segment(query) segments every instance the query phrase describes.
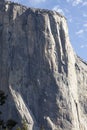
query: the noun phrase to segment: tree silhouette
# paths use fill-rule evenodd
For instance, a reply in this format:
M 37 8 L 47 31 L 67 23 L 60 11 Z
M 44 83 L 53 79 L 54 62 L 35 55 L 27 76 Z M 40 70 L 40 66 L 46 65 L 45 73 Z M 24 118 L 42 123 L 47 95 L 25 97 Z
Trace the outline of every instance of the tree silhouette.
M 17 122 L 12 119 L 10 119 L 5 122 L 4 120 L 0 118 L 0 130 L 12 130 L 15 126 L 17 123 Z M 4 105 L 6 101 L 8 96 L 6 95 L 5 95 L 4 91 L 0 90 L 0 106 L 3 106 Z M 28 130 L 27 124 L 25 120 L 23 120 L 22 123 L 22 127 L 19 127 L 15 130 Z M 0 115 L 2 115 L 3 114 L 0 110 Z
M 17 123 L 17 122 L 12 119 L 7 120 L 6 122 L 2 119 L 0 117 L 0 130 L 6 130 L 4 129 L 8 130 L 12 130 L 13 128 Z M 4 91 L 0 90 L 0 106 L 4 105 L 6 101 L 7 97 L 7 95 L 5 95 Z M 0 115 L 2 115 L 3 114 L 0 110 Z

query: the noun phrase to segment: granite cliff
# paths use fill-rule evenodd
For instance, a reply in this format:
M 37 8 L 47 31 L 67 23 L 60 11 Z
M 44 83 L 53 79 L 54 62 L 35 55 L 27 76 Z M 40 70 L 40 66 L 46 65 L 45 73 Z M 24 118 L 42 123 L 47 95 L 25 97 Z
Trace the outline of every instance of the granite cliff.
M 5 91 L 8 96 L 7 102 L 3 108 L 4 115 L 3 116 L 4 119 L 12 118 L 16 120 L 20 123 L 23 118 L 27 121 L 29 130 L 43 130 L 41 129 L 48 130 L 87 130 L 87 63 L 83 62 L 74 52 L 70 43 L 68 31 L 67 24 L 65 17 L 54 11 L 52 11 L 41 9 L 27 8 L 21 5 L 9 2 L 4 2 L 4 0 L 0 0 L 0 89 Z

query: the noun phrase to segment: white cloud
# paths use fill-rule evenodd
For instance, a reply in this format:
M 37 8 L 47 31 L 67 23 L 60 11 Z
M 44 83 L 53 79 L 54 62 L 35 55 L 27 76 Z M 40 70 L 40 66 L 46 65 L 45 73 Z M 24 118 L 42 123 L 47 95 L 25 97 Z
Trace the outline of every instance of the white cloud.
M 26 0 L 30 3 L 38 3 L 45 2 L 47 0 Z M 18 2 L 22 2 L 24 0 L 5 0 L 7 1 L 11 1 Z
M 83 13 L 83 17 L 87 17 L 87 14 L 85 13 Z
M 83 4 L 83 6 L 87 6 L 87 2 L 85 2 L 87 1 L 83 2 L 82 6 Z
M 86 43 L 84 46 L 84 44 L 79 47 L 81 48 L 86 48 L 87 47 Z
M 80 35 L 84 33 L 84 30 L 82 29 L 78 31 L 77 30 L 76 35 Z
M 55 6 L 54 6 L 53 10 L 58 12 L 63 15 L 64 15 L 64 13 L 62 9 L 57 5 Z
M 41 2 L 45 2 L 47 0 L 32 0 L 32 2 L 41 3 Z
M 87 23 L 86 23 L 82 26 L 87 27 Z
M 82 3 L 84 1 L 82 0 L 73 0 L 73 1 L 72 5 L 74 6 L 78 6 L 77 5 Z
M 70 2 L 72 0 L 67 0 L 65 1 Z
M 25 2 L 23 1 L 25 0 L 6 0 L 4 1 L 9 1 L 17 3 L 21 3 L 20 4 Z M 30 0 L 26 0 L 28 1 Z
M 73 19 L 71 18 L 69 18 L 69 22 L 72 23 Z
M 82 6 L 87 6 L 87 0 L 67 0 L 65 1 L 69 3 L 69 2 L 73 5 L 71 6 L 76 6 L 80 4 L 82 4 Z
M 7 0 L 5 1 L 10 1 L 19 3 L 21 1 L 19 0 Z
M 72 5 L 72 6 L 76 6 L 84 2 L 82 1 L 84 0 L 67 0 L 65 1 L 69 3 L 70 1 Z
M 35 5 L 37 4 L 46 2 L 46 0 L 28 0 L 30 4 Z
M 71 14 L 70 13 L 68 14 L 67 12 L 66 18 L 67 16 L 67 20 L 71 23 L 73 22 L 73 18 Z

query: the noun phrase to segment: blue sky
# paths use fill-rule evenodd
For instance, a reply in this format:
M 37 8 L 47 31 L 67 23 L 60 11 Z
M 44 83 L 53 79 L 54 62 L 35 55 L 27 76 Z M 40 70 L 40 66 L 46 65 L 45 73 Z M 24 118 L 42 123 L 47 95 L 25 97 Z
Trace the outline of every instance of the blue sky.
M 69 34 L 71 43 L 74 49 L 78 56 L 79 56 L 85 61 L 87 61 L 87 0 L 10 0 L 12 1 L 20 3 L 29 7 L 42 8 L 48 9 L 55 10 L 63 14 L 67 19 L 69 30 Z

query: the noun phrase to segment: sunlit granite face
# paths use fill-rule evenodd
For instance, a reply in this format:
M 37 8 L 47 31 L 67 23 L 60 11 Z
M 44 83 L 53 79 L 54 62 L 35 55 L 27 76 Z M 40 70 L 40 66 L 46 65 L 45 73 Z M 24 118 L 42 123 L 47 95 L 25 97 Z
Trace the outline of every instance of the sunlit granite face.
M 67 24 L 66 20 L 63 16 L 56 12 L 47 10 L 35 9 L 31 8 L 27 8 L 21 5 L 9 2 L 5 2 L 2 5 L 3 11 L 0 7 L 0 89 L 4 90 L 7 95 L 8 93 L 8 99 L 3 109 L 4 112 L 3 117 L 5 120 L 11 118 L 15 119 L 20 123 L 23 118 L 27 121 L 29 130 L 87 130 L 87 86 L 87 64 L 83 62 L 80 58 L 77 57 L 71 46 L 69 39 Z M 1 0 L 0 5 L 1 7 Z

